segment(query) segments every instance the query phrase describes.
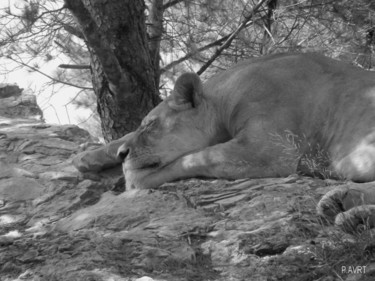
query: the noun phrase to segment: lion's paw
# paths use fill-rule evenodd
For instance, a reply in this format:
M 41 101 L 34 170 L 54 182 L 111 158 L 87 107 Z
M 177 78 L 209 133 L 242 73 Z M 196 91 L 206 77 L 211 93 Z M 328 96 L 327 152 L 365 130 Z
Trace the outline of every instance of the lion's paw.
M 365 205 L 361 206 L 357 206 L 345 212 L 338 214 L 335 219 L 335 225 L 339 227 L 344 231 L 352 234 L 356 233 L 360 233 L 366 230 L 373 228 L 375 225 L 375 205 Z
M 335 224 L 346 232 L 351 233 L 360 232 L 366 229 L 373 228 L 375 224 L 375 183 L 369 183 L 367 184 L 352 184 L 338 187 L 326 193 L 319 202 L 317 206 L 317 213 Z

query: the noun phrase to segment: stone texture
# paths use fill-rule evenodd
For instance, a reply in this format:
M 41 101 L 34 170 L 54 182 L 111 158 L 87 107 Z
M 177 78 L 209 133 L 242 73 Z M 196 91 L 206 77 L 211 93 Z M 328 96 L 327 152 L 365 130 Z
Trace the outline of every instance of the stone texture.
M 36 102 L 36 97 L 33 95 L 28 95 L 22 94 L 23 89 L 20 88 L 16 85 L 0 84 L 0 116 L 11 118 L 30 118 L 41 119 L 43 115 L 42 111 L 39 107 Z
M 124 183 L 120 166 L 101 171 L 80 173 L 72 166 L 72 161 L 78 153 L 100 147 L 88 133 L 75 126 L 60 126 L 45 124 L 34 117 L 20 116 L 5 117 L 0 115 L 0 280 L 83 280 L 154 281 L 211 280 L 225 281 L 256 280 L 372 280 L 374 265 L 369 265 L 367 274 L 341 273 L 341 266 L 364 266 L 373 258 L 372 232 L 367 238 L 348 235 L 320 217 L 316 212 L 317 203 L 322 196 L 338 187 L 343 191 L 358 185 L 333 181 L 300 177 L 296 175 L 278 179 L 247 179 L 235 181 L 194 179 L 166 184 L 155 190 L 135 190 L 123 192 Z M 3 95 L 0 86 L 0 97 L 16 100 L 23 95 L 14 87 Z

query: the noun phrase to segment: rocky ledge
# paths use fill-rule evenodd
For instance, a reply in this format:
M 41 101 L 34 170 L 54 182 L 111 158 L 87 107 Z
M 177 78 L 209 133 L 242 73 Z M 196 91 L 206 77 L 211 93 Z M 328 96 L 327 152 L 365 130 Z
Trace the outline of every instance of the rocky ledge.
M 62 280 L 167 281 L 217 280 L 221 281 L 260 280 L 363 280 L 371 280 L 375 274 L 375 265 L 371 263 L 373 256 L 372 232 L 368 231 L 356 236 L 346 234 L 318 216 L 315 211 L 317 202 L 325 193 L 339 186 L 347 187 L 355 184 L 328 180 L 306 178 L 295 175 L 280 179 L 247 179 L 235 181 L 193 179 L 164 185 L 156 190 L 136 190 L 125 192 L 120 166 L 98 173 L 79 173 L 72 165 L 72 159 L 77 153 L 100 146 L 87 132 L 75 126 L 60 126 L 44 124 L 40 119 L 42 113 L 32 98 L 22 96 L 20 89 L 11 87 L 6 91 L 0 89 L 1 104 L 5 98 L 10 106 L 18 106 L 19 110 L 0 107 L 0 280 Z M 27 102 L 32 109 L 25 109 L 22 100 Z

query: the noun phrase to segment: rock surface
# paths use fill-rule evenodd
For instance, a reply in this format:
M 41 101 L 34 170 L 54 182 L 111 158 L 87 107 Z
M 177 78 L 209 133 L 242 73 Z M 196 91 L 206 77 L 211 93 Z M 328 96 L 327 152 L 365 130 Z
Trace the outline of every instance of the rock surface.
M 98 173 L 80 173 L 72 165 L 72 158 L 81 151 L 98 147 L 93 138 L 85 131 L 75 126 L 58 126 L 46 124 L 25 114 L 9 116 L 7 112 L 18 112 L 1 108 L 0 114 L 0 280 L 90 280 L 143 281 L 216 280 L 220 281 L 261 280 L 372 280 L 374 274 L 372 232 L 357 237 L 345 234 L 317 216 L 315 209 L 318 201 L 325 193 L 339 186 L 347 188 L 351 183 L 300 177 L 295 175 L 279 179 L 247 179 L 235 181 L 213 180 L 190 180 L 166 184 L 156 190 L 139 190 L 123 192 L 124 185 L 120 166 Z M 22 97 L 20 91 L 10 90 L 4 95 L 0 88 L 0 102 L 5 99 L 13 100 L 15 105 Z M 30 115 L 35 116 L 35 111 L 30 110 Z

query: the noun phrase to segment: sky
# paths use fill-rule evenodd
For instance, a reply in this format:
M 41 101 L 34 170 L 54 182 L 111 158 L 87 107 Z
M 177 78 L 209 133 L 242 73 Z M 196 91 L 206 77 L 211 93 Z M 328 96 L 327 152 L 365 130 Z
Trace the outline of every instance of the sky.
M 19 65 L 7 59 L 2 58 L 0 61 L 0 65 L 7 68 L 10 72 L 0 74 L 0 83 L 7 83 L 16 84 L 24 89 L 24 93 L 31 94 L 35 94 L 37 98 L 37 102 L 43 111 L 45 119 L 47 123 L 68 124 L 77 124 L 92 113 L 89 110 L 79 109 L 69 102 L 77 95 L 79 90 L 75 88 L 67 86 L 61 87 L 56 85 L 54 86 L 45 87 L 45 84 L 51 80 L 39 73 L 27 71 L 27 67 L 19 68 Z M 57 69 L 57 66 L 62 62 L 55 60 L 44 64 L 39 70 L 50 75 Z
M 37 72 L 33 71 L 25 67 L 20 67 L 20 65 L 3 57 L 0 60 L 0 83 L 14 83 L 24 89 L 24 93 L 32 94 L 36 95 L 38 104 L 44 112 L 44 118 L 47 123 L 62 124 L 78 124 L 87 119 L 91 116 L 92 112 L 87 109 L 79 109 L 69 102 L 77 95 L 79 89 L 68 86 L 52 86 L 46 87 L 45 84 L 50 81 L 48 78 Z M 53 72 L 57 70 L 59 64 L 66 63 L 69 61 L 63 56 L 59 56 L 55 59 L 45 62 L 40 62 L 40 71 L 49 75 L 53 76 Z M 6 7 L 10 4 L 12 13 L 17 13 L 17 7 L 22 7 L 26 1 L 20 0 L 0 0 L 0 9 Z

